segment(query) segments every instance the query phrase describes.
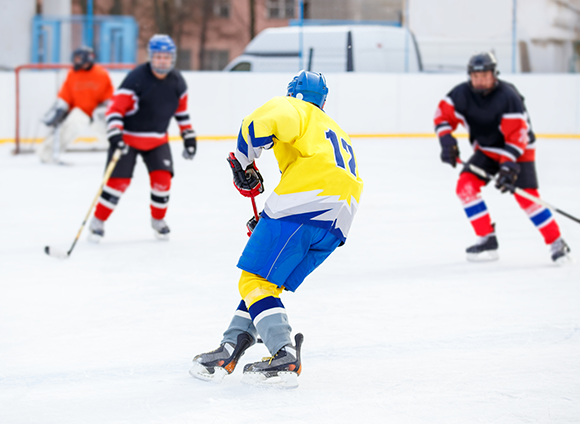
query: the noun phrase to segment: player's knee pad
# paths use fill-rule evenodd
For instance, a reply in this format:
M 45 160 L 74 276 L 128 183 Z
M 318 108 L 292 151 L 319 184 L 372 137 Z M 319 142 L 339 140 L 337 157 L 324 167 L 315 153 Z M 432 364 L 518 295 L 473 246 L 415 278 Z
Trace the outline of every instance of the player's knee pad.
M 516 200 L 522 209 L 527 212 L 531 210 L 539 209 L 541 206 L 534 202 L 516 193 L 515 192 L 514 196 Z M 538 189 L 522 189 L 527 193 L 535 197 L 539 197 Z
M 150 180 L 151 188 L 155 190 L 162 191 L 168 191 L 171 186 L 171 180 L 172 178 L 171 173 L 165 170 L 155 170 L 150 173 Z
M 481 189 L 486 183 L 473 174 L 469 172 L 462 172 L 458 180 L 456 188 L 456 193 L 460 200 L 463 204 L 471 202 L 477 198 L 478 198 L 481 192 Z
M 111 188 L 122 193 L 124 193 L 130 184 L 132 179 L 128 178 L 119 178 L 111 177 L 108 181 L 106 185 L 106 186 Z
M 255 303 L 264 298 L 269 297 L 279 297 L 283 290 L 283 289 L 268 281 L 259 275 L 243 271 L 239 281 L 239 292 L 248 309 Z

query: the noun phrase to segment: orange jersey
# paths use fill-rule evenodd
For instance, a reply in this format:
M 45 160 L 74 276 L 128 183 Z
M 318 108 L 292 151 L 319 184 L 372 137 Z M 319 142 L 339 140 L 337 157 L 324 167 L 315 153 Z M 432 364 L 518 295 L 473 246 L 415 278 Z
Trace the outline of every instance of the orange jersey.
M 95 108 L 101 103 L 112 98 L 113 92 L 113 87 L 108 72 L 101 66 L 94 64 L 90 70 L 83 70 L 75 71 L 71 69 L 58 95 L 58 97 L 65 101 L 69 106 L 69 110 L 75 108 L 79 108 L 89 116 L 91 116 Z

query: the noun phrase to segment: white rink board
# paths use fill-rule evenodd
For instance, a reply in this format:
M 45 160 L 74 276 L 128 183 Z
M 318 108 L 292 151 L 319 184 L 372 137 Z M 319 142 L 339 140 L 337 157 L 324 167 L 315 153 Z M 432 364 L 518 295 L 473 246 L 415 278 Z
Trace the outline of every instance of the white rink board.
M 348 133 L 357 135 L 433 133 L 432 117 L 438 103 L 454 85 L 466 80 L 465 74 L 378 74 L 343 73 L 327 75 L 329 93 L 326 110 L 329 115 L 341 124 Z M 189 87 L 189 108 L 194 126 L 200 136 L 237 136 L 241 119 L 274 95 L 285 95 L 287 84 L 293 75 L 280 73 L 257 74 L 251 73 L 183 72 Z M 508 81 L 515 83 L 525 98 L 535 132 L 542 134 L 580 135 L 580 75 L 568 74 L 507 74 L 500 76 Z M 42 131 L 42 126 L 38 124 L 38 119 L 51 105 L 57 92 L 55 72 L 39 72 L 28 72 L 23 90 L 22 120 L 28 128 L 24 129 L 36 135 Z M 14 139 L 14 75 L 10 72 L 0 72 L 0 88 L 3 100 L 0 106 L 0 140 Z M 116 86 L 122 80 L 123 72 L 111 72 Z M 176 126 L 173 121 L 170 130 L 171 135 L 178 135 Z

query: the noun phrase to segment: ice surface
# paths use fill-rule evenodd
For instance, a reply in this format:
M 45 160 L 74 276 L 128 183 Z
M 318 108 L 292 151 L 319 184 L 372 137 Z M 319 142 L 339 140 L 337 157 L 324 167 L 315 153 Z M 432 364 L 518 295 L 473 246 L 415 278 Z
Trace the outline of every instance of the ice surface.
M 225 158 L 235 142 L 201 142 L 194 162 L 182 160 L 180 143 L 172 143 L 176 170 L 167 220 L 172 232 L 170 242 L 155 241 L 150 225 L 148 180 L 143 162 L 137 164 L 134 181 L 105 227 L 105 238 L 98 246 L 86 242 L 86 230 L 69 259 L 63 261 L 44 255 L 45 244 L 68 250 L 94 196 L 104 170 L 105 153 L 68 153 L 62 158 L 72 166 L 41 165 L 34 155 L 11 156 L 9 145 L 0 145 L 2 243 L 0 249 L 0 424 L 207 423 L 460 423 L 580 423 L 580 264 L 564 267 L 554 266 L 540 236 L 510 196 L 487 187 L 483 192 L 497 226 L 501 260 L 491 263 L 467 263 L 463 250 L 476 239 L 454 194 L 457 171 L 439 162 L 437 140 L 433 139 L 353 139 L 365 189 L 347 245 L 337 250 L 295 293 L 282 294 L 294 331 L 304 333 L 303 366 L 299 389 L 286 391 L 252 388 L 240 384 L 243 365 L 268 354 L 262 344 L 248 350 L 236 372 L 217 386 L 192 378 L 188 373 L 193 355 L 216 348 L 238 302 L 236 262 L 247 239 L 245 223 L 252 215 L 251 203 L 235 191 Z M 580 141 L 538 140 L 538 168 L 543 198 L 575 216 L 580 215 Z M 580 224 L 557 216 L 566 241 L 580 259 Z M 279 177 L 272 152 L 265 152 L 259 163 L 269 194 Z M 461 150 L 465 159 L 470 148 L 462 141 Z

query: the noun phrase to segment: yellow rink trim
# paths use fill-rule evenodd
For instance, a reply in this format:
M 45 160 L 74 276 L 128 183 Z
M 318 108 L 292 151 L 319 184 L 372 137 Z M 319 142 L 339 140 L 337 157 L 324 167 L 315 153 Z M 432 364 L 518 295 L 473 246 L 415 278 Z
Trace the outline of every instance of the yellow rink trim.
M 435 133 L 389 133 L 387 134 L 348 134 L 352 138 L 436 138 Z M 553 139 L 580 139 L 580 134 L 546 134 L 541 133 L 536 134 L 536 138 Z M 216 141 L 233 140 L 237 139 L 237 136 L 231 135 L 207 135 L 205 136 L 198 136 L 198 140 L 203 141 Z M 25 138 L 21 139 L 21 144 L 38 143 L 42 142 L 43 138 Z M 75 143 L 92 143 L 97 141 L 97 138 L 80 138 L 75 141 Z M 0 143 L 15 143 L 15 138 L 6 138 L 0 139 Z M 180 136 L 172 136 L 168 139 L 173 142 L 182 140 Z M 463 133 L 455 134 L 456 138 L 467 138 L 467 134 Z

